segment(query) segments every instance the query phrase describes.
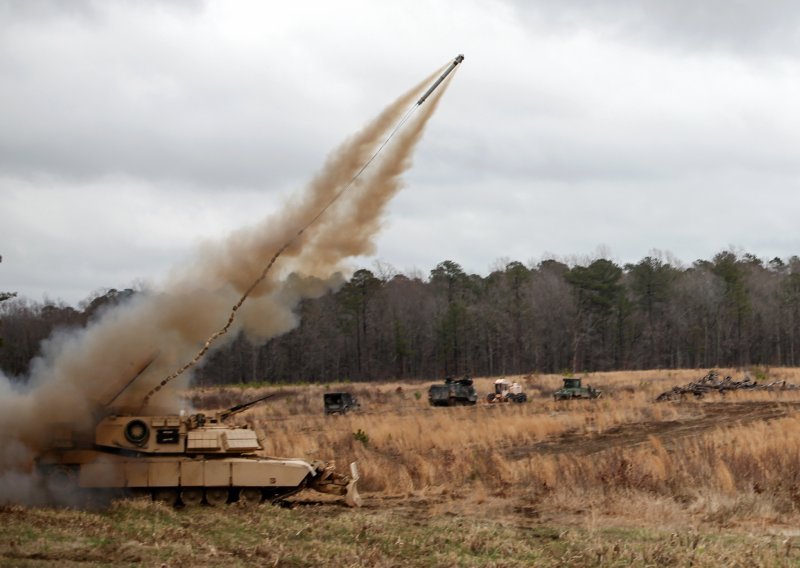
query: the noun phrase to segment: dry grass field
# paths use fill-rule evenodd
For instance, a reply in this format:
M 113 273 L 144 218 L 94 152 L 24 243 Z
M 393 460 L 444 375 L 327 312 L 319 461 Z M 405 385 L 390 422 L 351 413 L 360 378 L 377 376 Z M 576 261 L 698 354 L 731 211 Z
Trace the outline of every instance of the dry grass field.
M 426 389 L 430 383 L 346 384 L 195 390 L 187 395 L 197 409 L 223 408 L 276 390 L 280 395 L 238 417 L 261 432 L 269 455 L 335 461 L 341 470 L 352 460 L 359 462 L 364 509 L 346 509 L 335 499 L 308 492 L 294 497 L 291 510 L 265 504 L 253 510 L 237 507 L 173 510 L 154 503 L 127 500 L 95 512 L 0 507 L 0 561 L 11 566 L 62 563 L 241 565 L 443 566 L 608 565 L 779 566 L 800 564 L 800 392 L 734 392 L 675 402 L 653 403 L 658 393 L 704 376 L 706 369 L 589 374 L 584 381 L 604 391 L 600 400 L 556 402 L 549 395 L 561 385 L 559 375 L 506 377 L 521 382 L 529 396 L 529 403 L 446 408 L 429 408 Z M 363 410 L 343 416 L 323 416 L 322 393 L 344 389 L 358 396 Z M 780 379 L 800 385 L 800 369 L 750 369 L 751 377 L 767 381 Z M 475 379 L 482 401 L 491 389 L 491 379 Z M 723 368 L 719 372 L 741 378 L 742 372 Z

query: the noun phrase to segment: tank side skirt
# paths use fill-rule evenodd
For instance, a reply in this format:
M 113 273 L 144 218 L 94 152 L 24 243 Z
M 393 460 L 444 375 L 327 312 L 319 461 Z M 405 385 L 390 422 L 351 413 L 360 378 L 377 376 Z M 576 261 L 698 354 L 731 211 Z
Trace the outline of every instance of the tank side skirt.
M 85 488 L 154 488 L 177 487 L 256 487 L 264 489 L 296 488 L 315 475 L 317 471 L 308 463 L 301 460 L 278 460 L 258 458 L 209 459 L 131 458 L 120 456 L 104 456 L 92 462 L 79 464 L 78 485 Z

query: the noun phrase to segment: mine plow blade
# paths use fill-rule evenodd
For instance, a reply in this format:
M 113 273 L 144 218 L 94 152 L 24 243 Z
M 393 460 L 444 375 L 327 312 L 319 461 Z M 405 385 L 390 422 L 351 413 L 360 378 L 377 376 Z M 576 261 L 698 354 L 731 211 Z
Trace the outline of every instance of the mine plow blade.
M 359 475 L 356 463 L 354 462 L 350 464 L 350 475 L 344 475 L 335 472 L 334 466 L 326 464 L 317 464 L 318 475 L 311 480 L 309 484 L 310 488 L 319 492 L 345 496 L 345 504 L 351 507 L 360 507 L 362 504 L 362 499 L 357 488 L 357 483 L 359 479 Z
M 360 507 L 362 504 L 362 499 L 358 491 L 357 484 L 359 477 L 358 469 L 356 462 L 351 462 L 350 467 L 351 472 L 350 479 L 346 487 L 345 500 L 346 504 L 351 507 Z

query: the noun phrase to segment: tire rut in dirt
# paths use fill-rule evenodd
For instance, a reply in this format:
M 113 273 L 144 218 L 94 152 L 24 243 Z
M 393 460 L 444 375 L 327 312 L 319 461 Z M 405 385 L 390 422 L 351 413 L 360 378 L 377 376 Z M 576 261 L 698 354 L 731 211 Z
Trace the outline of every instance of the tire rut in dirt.
M 614 426 L 600 433 L 590 433 L 568 432 L 557 438 L 522 447 L 509 448 L 505 453 L 508 458 L 514 460 L 524 459 L 536 455 L 558 455 L 562 454 L 583 455 L 591 455 L 622 447 L 634 447 L 648 443 L 653 435 L 669 450 L 677 441 L 687 437 L 700 435 L 718 428 L 728 428 L 757 421 L 766 421 L 784 417 L 800 409 L 800 402 L 759 402 L 713 402 L 693 404 L 690 410 L 699 410 L 699 414 L 675 420 L 630 423 Z

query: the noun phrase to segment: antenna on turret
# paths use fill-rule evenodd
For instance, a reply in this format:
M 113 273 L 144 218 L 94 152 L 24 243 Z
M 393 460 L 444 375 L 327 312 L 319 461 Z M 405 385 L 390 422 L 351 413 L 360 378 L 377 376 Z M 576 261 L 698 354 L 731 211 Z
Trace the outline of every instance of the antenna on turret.
M 244 403 L 234 406 L 224 411 L 219 413 L 219 420 L 224 420 L 233 415 L 243 411 L 253 406 L 258 403 L 273 397 L 278 393 L 271 393 L 267 395 Z

